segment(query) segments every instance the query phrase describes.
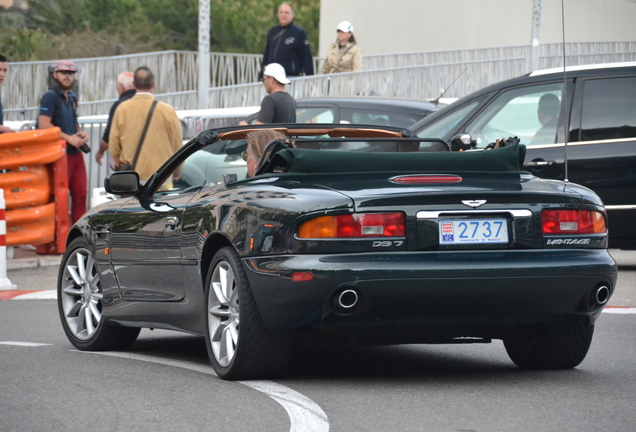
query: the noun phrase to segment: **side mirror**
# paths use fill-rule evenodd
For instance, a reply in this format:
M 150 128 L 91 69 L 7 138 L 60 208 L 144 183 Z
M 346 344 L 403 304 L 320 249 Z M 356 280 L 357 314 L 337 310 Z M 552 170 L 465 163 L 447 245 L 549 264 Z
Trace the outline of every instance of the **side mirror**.
M 138 172 L 130 171 L 113 172 L 104 182 L 105 190 L 109 193 L 122 196 L 131 196 L 137 193 L 140 189 Z
M 449 143 L 452 151 L 463 151 L 468 150 L 475 147 L 476 143 L 477 142 L 473 141 L 471 135 L 466 133 L 456 135 L 451 139 Z

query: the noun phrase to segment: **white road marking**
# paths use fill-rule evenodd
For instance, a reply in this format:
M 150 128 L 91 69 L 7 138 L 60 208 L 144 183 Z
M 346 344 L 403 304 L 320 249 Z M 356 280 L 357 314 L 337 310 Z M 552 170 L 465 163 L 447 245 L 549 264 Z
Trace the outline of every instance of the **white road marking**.
M 15 341 L 0 341 L 0 345 L 18 346 L 29 347 L 50 346 L 54 344 L 40 343 L 25 342 Z
M 309 398 L 285 386 L 269 381 L 238 381 L 243 384 L 268 395 L 284 407 L 290 417 L 291 425 L 290 431 L 306 431 L 317 432 L 329 430 L 329 424 L 327 416 L 321 408 Z
M 320 406 L 305 396 L 287 387 L 270 381 L 235 381 L 263 393 L 270 397 L 283 406 L 290 418 L 290 432 L 329 432 L 328 418 Z M 91 352 L 75 350 L 81 353 L 102 355 L 149 362 L 186 369 L 210 375 L 217 376 L 211 366 L 194 364 L 183 361 L 160 358 L 140 354 L 116 352 Z
M 603 309 L 603 313 L 618 314 L 636 314 L 636 308 L 632 307 L 607 307 Z

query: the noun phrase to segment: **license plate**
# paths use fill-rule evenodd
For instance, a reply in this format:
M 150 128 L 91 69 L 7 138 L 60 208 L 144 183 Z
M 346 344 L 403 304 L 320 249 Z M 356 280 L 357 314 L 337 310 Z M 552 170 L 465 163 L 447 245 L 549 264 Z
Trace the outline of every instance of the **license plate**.
M 508 243 L 507 219 L 463 219 L 461 220 L 439 220 L 439 244 L 467 244 L 490 243 Z

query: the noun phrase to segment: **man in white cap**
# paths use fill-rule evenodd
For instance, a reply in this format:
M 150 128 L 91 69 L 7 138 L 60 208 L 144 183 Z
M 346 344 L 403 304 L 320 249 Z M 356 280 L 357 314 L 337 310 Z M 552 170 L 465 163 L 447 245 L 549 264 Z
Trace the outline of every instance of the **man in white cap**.
M 263 84 L 268 94 L 263 100 L 261 104 L 261 109 L 258 115 L 257 120 L 254 124 L 283 123 L 296 123 L 296 101 L 286 92 L 285 85 L 291 82 L 286 76 L 284 68 L 279 63 L 271 63 L 264 68 L 263 77 Z M 239 125 L 246 125 L 246 121 L 241 121 Z

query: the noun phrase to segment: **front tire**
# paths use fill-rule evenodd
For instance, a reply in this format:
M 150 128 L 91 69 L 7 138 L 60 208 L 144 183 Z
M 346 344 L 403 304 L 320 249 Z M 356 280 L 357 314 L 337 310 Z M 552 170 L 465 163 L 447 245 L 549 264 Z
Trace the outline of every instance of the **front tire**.
M 114 327 L 105 323 L 102 315 L 103 307 L 103 295 L 98 271 L 92 255 L 84 238 L 77 238 L 70 243 L 63 257 L 58 276 L 57 293 L 59 313 L 63 328 L 69 340 L 76 348 L 87 351 L 116 350 L 128 348 L 136 339 L 140 331 L 139 328 Z
M 230 380 L 263 378 L 278 375 L 286 365 L 291 353 L 290 344 L 287 337 L 271 333 L 265 328 L 256 304 L 243 266 L 236 252 L 229 246 L 218 251 L 211 263 L 206 281 L 206 342 L 209 358 L 214 369 L 220 378 Z
M 511 360 L 519 367 L 523 369 L 570 369 L 579 365 L 585 358 L 591 344 L 594 328 L 588 317 L 575 315 L 567 315 L 556 323 L 548 325 L 520 329 L 512 336 L 504 340 L 504 345 Z

